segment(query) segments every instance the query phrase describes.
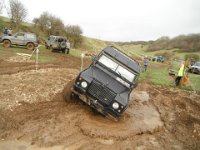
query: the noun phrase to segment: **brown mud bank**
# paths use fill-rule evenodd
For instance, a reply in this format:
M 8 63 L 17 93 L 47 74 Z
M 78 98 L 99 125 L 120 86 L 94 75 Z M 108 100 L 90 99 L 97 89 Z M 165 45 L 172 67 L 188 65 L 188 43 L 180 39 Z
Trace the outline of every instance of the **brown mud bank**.
M 148 83 L 141 83 L 131 95 L 131 99 L 127 111 L 123 114 L 118 122 L 110 120 L 91 110 L 90 107 L 79 101 L 75 103 L 69 102 L 65 102 L 62 95 L 62 91 L 65 85 L 77 75 L 78 69 L 49 68 L 37 70 L 38 72 L 31 70 L 24 71 L 10 75 L 6 74 L 0 75 L 0 87 L 1 91 L 0 98 L 1 102 L 0 113 L 0 149 L 7 147 L 8 149 L 10 144 L 17 149 L 19 145 L 27 149 L 38 147 L 45 149 L 124 149 L 136 149 L 140 150 L 147 149 L 200 149 L 200 96 L 191 92 L 178 90 L 173 88 L 168 88 L 160 86 L 155 86 Z

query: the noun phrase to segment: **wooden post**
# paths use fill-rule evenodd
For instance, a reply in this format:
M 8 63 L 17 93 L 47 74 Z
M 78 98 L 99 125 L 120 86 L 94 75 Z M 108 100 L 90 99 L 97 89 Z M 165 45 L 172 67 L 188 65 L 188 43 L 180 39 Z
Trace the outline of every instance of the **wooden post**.
M 38 55 L 39 51 L 37 47 L 36 52 L 36 72 L 38 69 Z
M 82 72 L 83 68 L 83 59 L 85 55 L 84 53 L 81 53 L 81 67 L 80 69 Z
M 39 47 L 42 45 L 38 45 L 40 46 L 36 47 L 36 72 L 38 69 L 38 61 L 39 51 Z

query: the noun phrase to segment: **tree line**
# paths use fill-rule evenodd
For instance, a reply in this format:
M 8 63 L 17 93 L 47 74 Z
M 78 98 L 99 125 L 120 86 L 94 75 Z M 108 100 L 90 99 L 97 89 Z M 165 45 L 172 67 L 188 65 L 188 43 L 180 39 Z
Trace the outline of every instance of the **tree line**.
M 166 50 L 175 49 L 180 49 L 183 53 L 183 51 L 188 52 L 195 52 L 200 51 L 200 34 L 190 34 L 188 35 L 180 35 L 175 37 L 171 39 L 169 37 L 165 36 L 160 38 L 155 41 L 151 42 L 148 46 L 148 50 L 151 51 L 161 50 L 166 49 Z
M 80 26 L 78 25 L 65 25 L 63 21 L 60 18 L 53 15 L 48 12 L 44 12 L 38 17 L 33 19 L 33 23 L 34 31 L 38 35 L 44 35 L 45 37 L 51 35 L 58 35 L 67 37 L 67 38 L 70 42 L 72 47 L 79 47 L 81 44 L 83 40 L 82 34 L 83 32 Z M 22 29 L 23 23 L 26 19 L 28 15 L 28 11 L 22 3 L 18 0 L 9 0 L 8 6 L 4 6 L 3 3 L 4 5 L 3 0 L 0 0 L 0 14 L 4 8 L 7 10 L 8 15 L 10 19 L 10 28 L 14 29 L 16 31 Z
M 166 36 L 161 37 L 154 41 L 153 40 L 147 41 L 139 41 L 121 42 L 116 42 L 116 44 L 121 45 L 132 45 L 130 44 L 137 45 L 141 45 L 141 47 L 145 45 L 147 46 L 147 50 L 149 51 L 166 50 L 174 49 L 178 49 L 182 52 L 196 52 L 200 51 L 200 34 L 189 34 L 187 35 L 180 35 L 173 38 L 168 38 L 170 37 Z

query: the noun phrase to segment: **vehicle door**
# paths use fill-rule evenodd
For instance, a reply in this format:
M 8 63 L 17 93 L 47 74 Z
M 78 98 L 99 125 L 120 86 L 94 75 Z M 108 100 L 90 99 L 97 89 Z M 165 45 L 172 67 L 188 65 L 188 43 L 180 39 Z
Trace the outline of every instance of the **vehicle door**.
M 13 39 L 12 42 L 13 44 L 20 45 L 25 45 L 25 34 L 21 32 L 15 34 Z
M 59 37 L 55 37 L 53 43 L 52 41 L 52 46 L 54 49 L 58 49 L 59 48 L 59 44 L 58 40 L 59 42 Z
M 56 39 L 55 35 L 54 37 L 53 35 L 51 38 L 50 36 L 49 43 L 51 46 L 52 46 Z

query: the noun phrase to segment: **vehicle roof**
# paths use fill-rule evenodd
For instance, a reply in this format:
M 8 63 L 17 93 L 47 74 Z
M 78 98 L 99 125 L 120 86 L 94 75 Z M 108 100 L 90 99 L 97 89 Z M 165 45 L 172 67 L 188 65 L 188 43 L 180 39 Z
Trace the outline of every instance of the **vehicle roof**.
M 109 46 L 107 47 L 101 51 L 111 56 L 112 57 L 113 57 L 118 61 L 122 63 L 122 64 L 126 66 L 130 69 L 136 72 L 136 73 L 140 73 L 140 67 L 139 63 L 135 60 L 129 57 L 129 56 L 122 52 L 118 49 L 113 46 Z

